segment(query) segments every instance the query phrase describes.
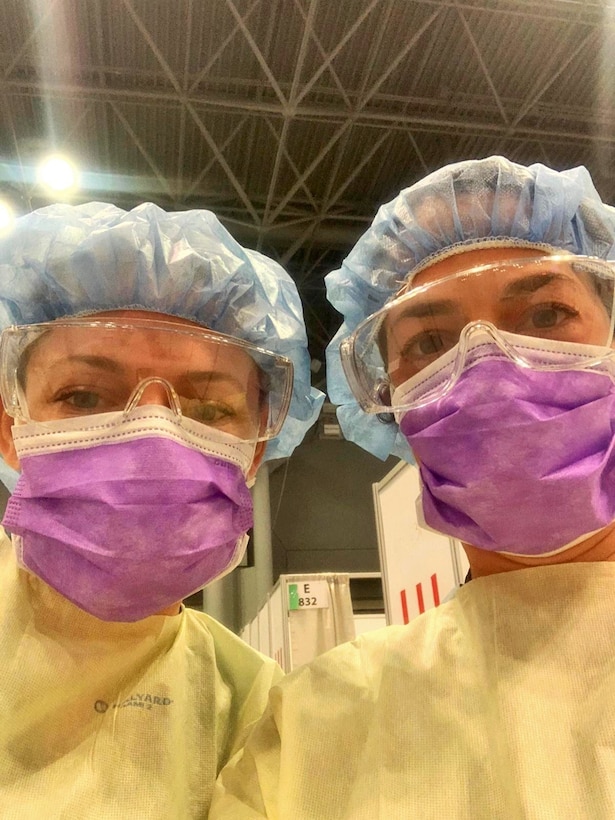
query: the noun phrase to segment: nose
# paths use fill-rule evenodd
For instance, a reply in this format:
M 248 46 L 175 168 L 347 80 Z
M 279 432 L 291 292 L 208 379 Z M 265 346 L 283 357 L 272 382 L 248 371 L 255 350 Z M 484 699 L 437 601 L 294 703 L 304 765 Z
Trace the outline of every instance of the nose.
M 181 405 L 179 397 L 171 383 L 165 379 L 160 377 L 153 376 L 144 379 L 136 386 L 128 400 L 123 414 L 126 415 L 137 406 L 146 405 L 157 405 L 169 407 L 180 419 L 182 415 Z
M 459 338 L 459 347 L 457 356 L 458 366 L 465 362 L 470 341 L 475 336 L 485 336 L 490 337 L 491 341 L 510 359 L 518 364 L 525 366 L 524 359 L 510 342 L 502 336 L 502 334 L 495 324 L 486 320 L 478 319 L 469 322 L 463 329 Z

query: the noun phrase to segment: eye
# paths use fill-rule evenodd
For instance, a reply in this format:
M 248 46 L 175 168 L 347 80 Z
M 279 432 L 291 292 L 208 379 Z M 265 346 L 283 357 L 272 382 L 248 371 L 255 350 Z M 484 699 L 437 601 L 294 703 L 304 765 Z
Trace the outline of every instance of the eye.
M 560 320 L 562 312 L 552 307 L 543 308 L 535 312 L 532 317 L 533 324 L 538 328 L 545 328 L 552 327 L 558 324 Z
M 56 402 L 65 404 L 76 410 L 85 411 L 91 411 L 97 409 L 101 400 L 99 395 L 92 391 L 75 389 L 69 392 L 63 393 L 56 398 Z
M 403 347 L 401 354 L 403 359 L 416 359 L 424 357 L 430 357 L 439 356 L 450 347 L 443 334 L 436 332 L 430 332 L 426 331 L 411 338 Z
M 194 420 L 206 424 L 211 425 L 231 418 L 235 416 L 234 410 L 229 406 L 219 402 L 210 401 L 204 402 L 190 401 L 184 410 L 185 414 Z
M 576 310 L 568 306 L 560 304 L 550 303 L 536 306 L 523 317 L 518 329 L 529 333 L 555 329 L 566 322 L 571 319 L 577 318 L 579 314 Z
M 444 347 L 444 342 L 441 336 L 437 334 L 427 334 L 417 341 L 417 348 L 422 355 L 431 355 L 436 354 L 442 351 Z

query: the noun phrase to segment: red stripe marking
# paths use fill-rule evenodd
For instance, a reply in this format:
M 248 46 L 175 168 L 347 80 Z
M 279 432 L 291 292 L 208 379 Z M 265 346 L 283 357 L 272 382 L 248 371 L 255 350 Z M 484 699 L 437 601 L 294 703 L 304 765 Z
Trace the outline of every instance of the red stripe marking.
M 435 606 L 439 606 L 440 602 L 438 584 L 437 579 L 437 575 L 433 574 L 431 577 L 431 582 L 432 586 L 433 596 Z
M 406 591 L 402 589 L 400 594 L 401 598 L 401 602 L 403 621 L 404 625 L 409 623 L 408 609 L 406 595 Z
M 419 613 L 422 614 L 425 610 L 424 600 L 423 597 L 422 584 L 418 583 L 416 586 L 416 590 L 418 603 Z

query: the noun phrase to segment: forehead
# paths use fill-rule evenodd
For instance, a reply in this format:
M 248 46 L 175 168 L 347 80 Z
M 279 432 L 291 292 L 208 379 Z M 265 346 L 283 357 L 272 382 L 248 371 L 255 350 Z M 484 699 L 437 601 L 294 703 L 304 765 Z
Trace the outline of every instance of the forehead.
M 435 261 L 434 264 L 420 271 L 412 281 L 409 290 L 421 285 L 434 282 L 460 272 L 484 265 L 494 264 L 519 259 L 527 259 L 548 256 L 547 252 L 530 248 L 510 247 L 498 248 L 490 247 L 469 250 Z
M 214 334 L 215 332 L 194 321 L 190 320 L 170 314 L 160 312 L 137 309 L 124 309 L 119 309 L 104 311 L 86 315 L 80 318 L 96 320 L 101 319 L 117 320 L 144 319 L 171 322 L 189 327 L 195 327 L 205 329 Z
M 201 326 L 186 320 L 177 320 L 169 316 L 138 311 L 114 311 L 85 318 L 113 320 L 129 325 L 130 318 L 152 318 L 173 320 L 175 327 L 169 329 L 137 327 L 117 328 L 61 327 L 51 328 L 33 344 L 28 352 L 27 368 L 48 368 L 65 361 L 74 361 L 94 357 L 112 364 L 118 369 L 145 371 L 161 376 L 189 370 L 213 371 L 229 373 L 238 378 L 248 375 L 256 369 L 256 364 L 246 351 L 226 341 L 226 337 L 208 330 L 206 337 L 199 333 Z

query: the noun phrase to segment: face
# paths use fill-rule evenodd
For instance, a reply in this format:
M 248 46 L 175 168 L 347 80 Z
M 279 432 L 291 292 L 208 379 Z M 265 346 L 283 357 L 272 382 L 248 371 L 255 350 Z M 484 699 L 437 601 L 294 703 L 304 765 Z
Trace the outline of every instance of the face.
M 573 270 L 570 263 L 551 263 L 549 255 L 526 248 L 484 248 L 460 253 L 437 262 L 417 275 L 408 293 L 415 292 L 415 296 L 402 301 L 399 306 L 391 310 L 384 325 L 382 340 L 393 385 L 398 386 L 419 372 L 457 344 L 462 330 L 470 323 L 481 320 L 490 322 L 498 329 L 516 334 L 560 341 L 603 346 L 609 342 L 610 316 L 595 285 L 595 279 L 585 272 Z M 497 269 L 451 279 L 446 278 L 475 267 L 497 264 Z M 540 263 L 510 264 L 512 260 L 538 259 Z M 422 292 L 418 289 L 426 285 L 434 285 Z
M 29 347 L 21 378 L 30 418 L 37 421 L 55 420 L 123 410 L 139 384 L 150 378 L 164 379 L 174 388 L 183 415 L 212 428 L 246 439 L 257 437 L 263 412 L 261 405 L 260 372 L 250 355 L 237 347 L 217 343 L 195 336 L 138 328 L 127 331 L 112 331 L 57 327 L 49 330 Z M 170 321 L 189 330 L 200 325 L 173 317 L 141 311 L 110 311 L 89 318 L 110 320 L 151 319 Z M 173 401 L 166 386 L 158 381 L 148 382 L 137 404 L 173 406 Z

